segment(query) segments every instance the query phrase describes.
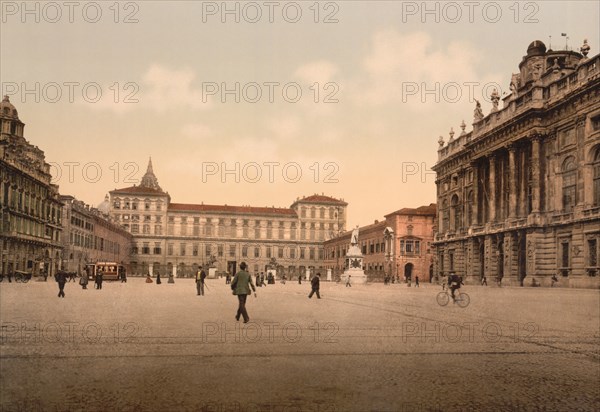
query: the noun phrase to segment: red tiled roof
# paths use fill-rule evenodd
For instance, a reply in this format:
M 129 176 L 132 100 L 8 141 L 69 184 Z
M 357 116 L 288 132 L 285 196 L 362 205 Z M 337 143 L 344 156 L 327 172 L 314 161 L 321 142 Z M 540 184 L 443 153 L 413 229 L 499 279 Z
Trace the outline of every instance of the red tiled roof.
M 322 195 L 315 195 L 317 194 L 300 199 L 293 203 L 303 203 L 305 202 L 316 203 L 337 204 L 340 205 L 347 205 L 347 203 L 341 200 L 333 198 L 328 196 Z
M 410 215 L 431 216 L 435 216 L 437 212 L 437 204 L 433 203 L 427 206 L 421 206 L 417 208 L 403 208 L 384 216 L 386 217 L 394 215 Z
M 133 186 L 128 188 L 116 189 L 109 192 L 112 193 L 135 194 L 159 194 L 166 195 L 166 193 L 160 190 L 155 189 L 142 186 Z
M 176 211 L 207 212 L 237 213 L 244 214 L 275 215 L 296 216 L 296 212 L 294 210 L 285 208 L 263 207 L 241 206 L 218 205 L 190 204 L 170 203 L 168 207 L 168 211 Z

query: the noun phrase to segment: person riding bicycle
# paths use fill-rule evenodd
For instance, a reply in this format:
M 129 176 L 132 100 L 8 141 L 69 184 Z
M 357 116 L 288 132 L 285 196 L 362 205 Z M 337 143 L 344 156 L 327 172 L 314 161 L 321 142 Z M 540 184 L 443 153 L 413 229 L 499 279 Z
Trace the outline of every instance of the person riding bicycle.
M 463 282 L 461 277 L 456 274 L 456 273 L 453 272 L 449 275 L 448 280 L 448 285 L 451 292 L 451 296 L 454 301 L 455 299 L 455 290 L 460 289 L 461 285 L 463 285 Z

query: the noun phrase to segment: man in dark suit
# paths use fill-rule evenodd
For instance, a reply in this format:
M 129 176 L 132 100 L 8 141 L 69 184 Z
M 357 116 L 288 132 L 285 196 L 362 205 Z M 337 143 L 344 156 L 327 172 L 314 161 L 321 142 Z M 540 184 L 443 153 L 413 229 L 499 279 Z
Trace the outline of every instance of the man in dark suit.
M 196 275 L 196 279 L 197 295 L 205 296 L 204 295 L 204 289 L 205 283 L 206 273 L 203 269 L 203 267 L 200 267 Z
M 59 286 L 59 290 L 58 297 L 65 297 L 64 289 L 66 281 L 67 281 L 67 277 L 65 272 L 61 270 L 57 272 L 56 276 L 56 280 Z
M 320 295 L 319 291 L 320 287 L 320 273 L 317 273 L 311 280 L 311 285 L 312 289 L 309 295 L 308 294 L 308 298 L 312 298 L 313 294 L 317 293 L 316 294 L 318 299 L 320 299 Z
M 241 262 L 240 267 L 240 271 L 236 273 L 232 281 L 231 286 L 234 295 L 238 296 L 239 306 L 235 318 L 239 321 L 241 315 L 243 318 L 245 323 L 249 323 L 249 317 L 245 306 L 247 297 L 250 293 L 250 287 L 254 293 L 255 298 L 256 296 L 256 290 L 254 285 L 252 282 L 252 277 L 246 270 L 247 266 L 245 262 Z

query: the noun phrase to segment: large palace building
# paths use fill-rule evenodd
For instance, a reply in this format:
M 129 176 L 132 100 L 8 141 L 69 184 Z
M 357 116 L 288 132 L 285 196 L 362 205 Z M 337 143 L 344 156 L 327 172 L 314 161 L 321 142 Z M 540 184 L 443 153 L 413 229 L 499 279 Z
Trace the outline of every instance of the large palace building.
M 130 272 L 134 274 L 174 274 L 181 277 L 192 276 L 200 265 L 211 265 L 221 272 L 229 271 L 232 275 L 238 270 L 240 262 L 245 261 L 251 273 L 259 273 L 268 269 L 276 269 L 279 276 L 284 274 L 289 278 L 300 275 L 307 276 L 323 268 L 324 251 L 322 243 L 345 228 L 347 202 L 322 195 L 315 195 L 296 200 L 289 208 L 261 207 L 172 203 L 170 195 L 159 186 L 150 161 L 140 185 L 111 191 L 109 214 L 133 235 Z
M 492 109 L 485 117 L 478 102 L 475 110 L 473 130 L 467 133 L 463 121 L 461 134 L 455 138 L 452 130 L 447 144 L 440 137 L 437 163 L 433 169 L 437 172 L 438 231 L 434 245 L 436 249 L 436 275 L 446 275 L 453 270 L 471 282 L 479 282 L 482 277 L 514 285 L 551 285 L 553 275 L 558 279 L 558 286 L 585 287 L 600 287 L 598 256 L 600 238 L 600 55 L 588 58 L 589 47 L 586 40 L 579 52 L 568 50 L 555 51 L 547 49 L 541 41 L 534 41 L 529 46 L 510 85 L 511 94 L 503 98 L 503 108 L 497 108 L 500 97 L 497 92 L 491 93 Z
M 62 205 L 59 199 L 58 187 L 51 183 L 50 165 L 46 163 L 44 152 L 36 146 L 29 143 L 24 137 L 24 123 L 20 121 L 17 110 L 10 102 L 6 95 L 0 104 L 0 245 L 1 273 L 6 274 L 18 271 L 39 275 L 45 273 L 53 276 L 61 265 L 62 246 L 60 242 Z

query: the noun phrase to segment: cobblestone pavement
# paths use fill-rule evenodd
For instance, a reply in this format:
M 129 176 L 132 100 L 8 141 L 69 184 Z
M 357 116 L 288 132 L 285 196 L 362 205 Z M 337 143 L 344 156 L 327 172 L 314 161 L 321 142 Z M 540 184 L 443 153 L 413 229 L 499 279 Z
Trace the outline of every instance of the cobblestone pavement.
M 436 303 L 438 286 L 372 285 L 348 287 L 322 282 L 322 299 L 307 299 L 310 286 L 290 282 L 258 288 L 258 298 L 248 297 L 249 324 L 234 321 L 237 301 L 223 280 L 208 280 L 206 296 L 197 296 L 193 280 L 177 279 L 175 284 L 145 284 L 144 279 L 132 278 L 125 284 L 105 282 L 102 290 L 86 289 L 67 282 L 65 299 L 58 299 L 56 282 L 0 283 L 0 410 L 5 411 L 280 411 L 459 411 L 470 410 L 527 411 L 600 411 L 600 292 L 596 290 L 479 287 L 469 286 L 462 289 L 472 297 L 470 305 L 463 309 L 451 303 L 443 308 Z

